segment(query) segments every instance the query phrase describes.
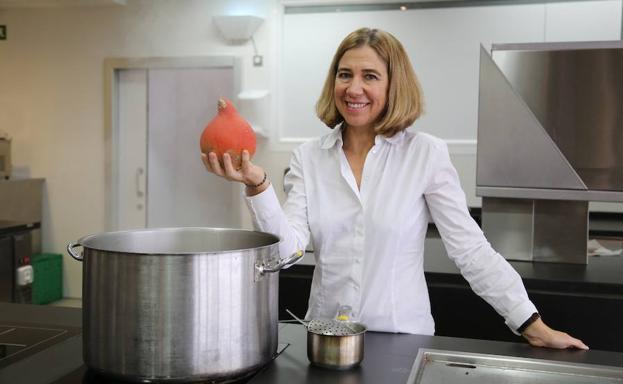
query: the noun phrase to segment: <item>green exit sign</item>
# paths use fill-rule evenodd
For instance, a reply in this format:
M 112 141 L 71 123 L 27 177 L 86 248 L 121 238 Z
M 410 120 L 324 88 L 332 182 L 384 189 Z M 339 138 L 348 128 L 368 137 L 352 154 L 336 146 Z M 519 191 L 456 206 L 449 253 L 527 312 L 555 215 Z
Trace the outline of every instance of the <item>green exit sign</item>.
M 0 25 L 0 40 L 6 40 L 7 38 L 7 30 L 6 25 Z

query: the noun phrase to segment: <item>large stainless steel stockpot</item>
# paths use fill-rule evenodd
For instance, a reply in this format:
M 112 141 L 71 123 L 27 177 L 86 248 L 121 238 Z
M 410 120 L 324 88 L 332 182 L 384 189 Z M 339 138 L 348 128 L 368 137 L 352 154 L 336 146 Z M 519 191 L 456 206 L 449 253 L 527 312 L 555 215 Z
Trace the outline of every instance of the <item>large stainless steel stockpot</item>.
M 103 233 L 84 237 L 66 247 L 69 254 L 83 263 L 83 355 L 85 364 L 94 371 L 132 381 L 223 381 L 244 377 L 271 360 L 277 349 L 278 317 L 278 275 L 273 273 L 298 259 L 301 252 L 280 261 L 278 250 L 279 237 L 263 232 L 228 229 L 200 228 L 162 228 Z M 82 255 L 77 254 L 73 248 L 83 246 Z

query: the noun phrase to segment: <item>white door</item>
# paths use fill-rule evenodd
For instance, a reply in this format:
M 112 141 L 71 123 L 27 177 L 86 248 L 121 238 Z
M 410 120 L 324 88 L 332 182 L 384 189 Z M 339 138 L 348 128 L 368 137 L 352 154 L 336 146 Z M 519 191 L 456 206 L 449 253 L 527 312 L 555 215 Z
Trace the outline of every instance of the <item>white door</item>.
M 241 217 L 240 211 L 241 203 L 239 186 L 211 175 L 204 168 L 200 158 L 199 139 L 205 124 L 215 116 L 218 97 L 234 98 L 234 71 L 232 67 L 211 68 L 180 68 L 134 69 L 120 70 L 117 83 L 118 137 L 117 229 L 192 226 L 227 227 L 240 227 Z
M 145 191 L 147 148 L 147 116 L 146 112 L 147 102 L 147 71 L 143 69 L 128 69 L 119 72 L 117 85 L 118 93 L 117 98 L 118 122 L 117 148 L 118 180 L 116 192 L 117 193 L 118 211 L 117 215 L 118 221 L 116 229 L 144 228 L 146 224 L 145 205 Z

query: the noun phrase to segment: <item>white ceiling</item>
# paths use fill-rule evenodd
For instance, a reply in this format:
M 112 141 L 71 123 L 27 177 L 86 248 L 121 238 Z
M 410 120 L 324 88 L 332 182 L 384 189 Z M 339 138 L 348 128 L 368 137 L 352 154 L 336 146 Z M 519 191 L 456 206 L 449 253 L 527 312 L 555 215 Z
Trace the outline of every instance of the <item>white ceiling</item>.
M 94 6 L 122 5 L 126 5 L 127 0 L 0 0 L 0 8 L 38 8 L 43 7 L 47 8 L 54 7 L 71 7 Z
M 390 4 L 406 5 L 410 3 L 435 2 L 460 1 L 468 1 L 466 0 L 397 0 L 279 0 L 285 6 L 327 6 L 350 5 L 367 5 Z

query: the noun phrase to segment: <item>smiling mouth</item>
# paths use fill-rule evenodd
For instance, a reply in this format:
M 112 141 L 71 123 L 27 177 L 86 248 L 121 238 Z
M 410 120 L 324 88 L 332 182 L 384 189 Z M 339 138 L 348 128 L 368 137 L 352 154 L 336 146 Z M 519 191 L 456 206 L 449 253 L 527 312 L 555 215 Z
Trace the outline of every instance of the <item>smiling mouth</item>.
M 369 103 L 358 103 L 346 102 L 348 109 L 357 110 L 365 108 L 368 104 Z

